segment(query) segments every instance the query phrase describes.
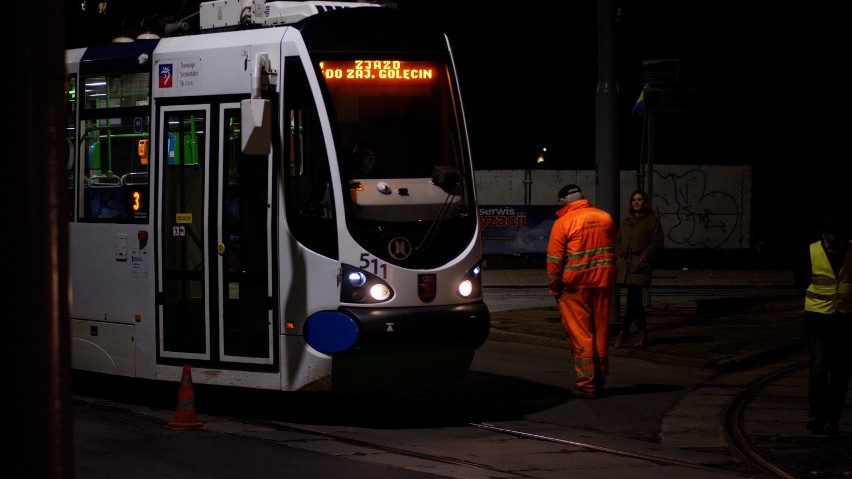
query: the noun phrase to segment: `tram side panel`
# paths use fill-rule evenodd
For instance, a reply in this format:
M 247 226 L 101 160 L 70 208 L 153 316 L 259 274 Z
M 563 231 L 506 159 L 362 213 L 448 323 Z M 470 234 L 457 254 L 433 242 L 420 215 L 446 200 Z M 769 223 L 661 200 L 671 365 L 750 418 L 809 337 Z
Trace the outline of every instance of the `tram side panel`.
M 336 260 L 304 248 L 286 227 L 284 187 L 280 182 L 285 166 L 280 164 L 282 138 L 290 121 L 279 102 L 271 109 L 279 115 L 275 123 L 280 125 L 272 136 L 272 142 L 276 144 L 268 158 L 257 156 L 241 160 L 253 162 L 269 162 L 271 170 L 278 173 L 271 178 L 270 215 L 268 231 L 270 245 L 270 298 L 274 304 L 271 320 L 275 322 L 274 355 L 279 367 L 267 375 L 278 374 L 276 388 L 284 390 L 309 389 L 328 389 L 331 371 L 331 357 L 306 346 L 303 331 L 304 320 L 313 312 L 322 309 L 336 309 L 339 304 L 339 264 Z M 281 102 L 284 86 L 281 44 L 286 43 L 292 56 L 306 52 L 297 32 L 287 27 L 269 29 L 215 33 L 162 40 L 155 54 L 155 70 L 159 71 L 166 65 L 172 69 L 173 81 L 168 87 L 155 81 L 153 91 L 155 106 L 203 100 L 212 104 L 245 98 L 261 89 L 266 97 Z M 223 370 L 207 375 L 201 370 L 198 375 L 202 383 L 209 380 L 218 384 L 269 387 L 270 376 L 261 380 L 259 373 L 247 374 L 236 369 L 231 371 Z M 262 58 L 268 61 L 262 80 L 257 77 L 257 64 Z M 315 105 L 316 98 L 301 98 L 303 103 Z M 159 365 L 158 369 L 164 376 L 170 366 Z M 211 146 L 211 155 L 217 155 L 217 146 Z M 167 233 L 168 224 L 162 224 L 163 232 Z
M 278 303 L 282 368 L 282 386 L 284 390 L 305 389 L 326 390 L 331 389 L 333 358 L 329 355 L 318 351 L 306 343 L 305 324 L 310 315 L 322 311 L 335 311 L 340 305 L 340 279 L 341 271 L 337 247 L 340 242 L 341 227 L 330 218 L 323 221 L 323 226 L 308 229 L 310 248 L 303 241 L 306 228 L 302 226 L 302 235 L 295 234 L 288 220 L 288 210 L 292 211 L 296 202 L 292 191 L 287 195 L 284 183 L 278 183 L 277 245 L 279 249 L 278 264 Z M 327 116 L 321 111 L 323 103 L 305 44 L 299 32 L 289 28 L 282 37 L 279 70 L 279 87 L 281 102 L 279 110 L 280 133 L 274 136 L 285 149 L 279 177 L 294 184 L 299 183 L 301 174 L 308 174 L 312 166 L 302 163 L 300 153 L 315 151 L 314 163 L 322 163 L 327 168 L 328 182 L 333 196 L 340 181 L 336 168 L 328 168 L 335 160 L 334 145 Z M 320 151 L 305 149 L 304 138 L 313 136 L 319 130 L 323 141 Z M 302 124 L 308 116 L 314 120 Z M 337 213 L 332 218 L 341 218 Z
M 69 226 L 69 242 L 73 249 L 70 259 L 71 285 L 72 348 L 74 352 L 72 366 L 76 369 L 130 376 L 136 376 L 136 348 L 140 347 L 149 360 L 153 359 L 151 350 L 144 352 L 146 341 L 137 341 L 137 335 L 141 338 L 152 335 L 155 322 L 153 288 L 152 258 L 148 246 L 140 244 L 139 237 L 150 234 L 149 227 L 139 225 L 90 224 L 76 223 Z
M 153 267 L 152 231 L 147 213 L 151 187 L 148 181 L 147 153 L 138 147 L 147 144 L 149 108 L 148 67 L 137 60 L 157 42 L 140 42 L 124 54 L 132 59 L 133 68 L 102 67 L 118 52 L 127 51 L 124 47 L 79 48 L 66 51 L 69 161 L 67 167 L 69 202 L 69 279 L 72 363 L 74 369 L 130 376 L 140 375 L 139 364 L 153 364 L 154 348 L 143 338 L 152 337 L 155 325 Z

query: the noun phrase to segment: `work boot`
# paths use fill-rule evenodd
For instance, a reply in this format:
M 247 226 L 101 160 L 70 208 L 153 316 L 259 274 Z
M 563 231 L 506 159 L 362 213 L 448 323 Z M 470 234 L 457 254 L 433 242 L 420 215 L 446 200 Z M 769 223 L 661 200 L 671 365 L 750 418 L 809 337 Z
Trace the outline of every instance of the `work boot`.
M 620 331 L 615 341 L 614 346 L 615 349 L 620 349 L 624 347 L 625 347 L 627 340 L 627 335 L 624 331 Z
M 640 331 L 639 332 L 637 341 L 635 344 L 636 347 L 645 347 L 647 344 L 647 340 L 646 331 L 642 330 Z

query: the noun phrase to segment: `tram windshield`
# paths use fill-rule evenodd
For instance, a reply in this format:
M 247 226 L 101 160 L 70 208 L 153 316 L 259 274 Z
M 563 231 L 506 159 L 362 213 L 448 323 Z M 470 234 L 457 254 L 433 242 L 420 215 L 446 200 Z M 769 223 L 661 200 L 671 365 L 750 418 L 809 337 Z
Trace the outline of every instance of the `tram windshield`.
M 341 173 L 351 194 L 352 214 L 357 218 L 391 221 L 412 221 L 433 220 L 442 209 L 451 217 L 457 214 L 454 208 L 447 209 L 441 205 L 464 203 L 461 185 L 463 171 L 458 116 L 448 65 L 433 61 L 414 61 L 380 58 L 350 60 L 324 60 L 320 62 L 320 71 L 326 84 L 338 130 L 338 155 Z

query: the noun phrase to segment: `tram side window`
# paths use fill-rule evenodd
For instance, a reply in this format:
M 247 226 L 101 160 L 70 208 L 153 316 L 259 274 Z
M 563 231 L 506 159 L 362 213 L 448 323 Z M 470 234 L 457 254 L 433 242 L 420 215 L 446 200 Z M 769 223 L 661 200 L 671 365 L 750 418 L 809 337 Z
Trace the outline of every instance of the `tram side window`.
M 207 116 L 204 110 L 170 112 L 164 116 L 163 128 L 164 168 L 162 174 L 164 228 L 171 231 L 165 235 L 163 264 L 165 269 L 167 302 L 179 302 L 191 299 L 195 300 L 204 296 L 204 236 L 206 134 Z
M 84 79 L 85 96 L 81 116 L 80 143 L 77 152 L 79 164 L 77 169 L 79 194 L 78 201 L 78 215 L 85 220 L 108 222 L 137 222 L 146 221 L 148 217 L 149 171 L 149 140 L 150 122 L 148 100 L 147 74 L 132 74 L 88 77 Z
M 76 118 L 77 82 L 77 74 L 70 74 L 66 84 L 66 137 L 68 150 L 67 152 L 68 156 L 66 168 L 68 198 L 68 206 L 69 222 L 74 219 L 74 188 L 76 180 L 74 154 L 74 146 L 76 139 L 76 128 L 75 130 Z
M 286 59 L 285 68 L 284 106 L 285 112 L 285 152 L 287 179 L 285 191 L 288 220 L 296 237 L 310 249 L 332 257 L 336 256 L 337 247 L 332 186 L 328 156 L 316 106 L 300 59 L 295 57 Z

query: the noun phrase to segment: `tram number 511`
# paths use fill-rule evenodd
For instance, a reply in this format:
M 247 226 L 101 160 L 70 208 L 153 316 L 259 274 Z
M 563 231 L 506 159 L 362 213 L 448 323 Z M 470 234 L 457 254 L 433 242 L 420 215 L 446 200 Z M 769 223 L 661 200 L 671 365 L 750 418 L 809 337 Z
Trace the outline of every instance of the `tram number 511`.
M 379 263 L 376 257 L 371 257 L 369 253 L 361 253 L 359 268 L 375 274 L 383 279 L 387 279 L 387 263 Z

